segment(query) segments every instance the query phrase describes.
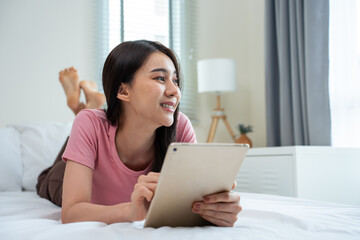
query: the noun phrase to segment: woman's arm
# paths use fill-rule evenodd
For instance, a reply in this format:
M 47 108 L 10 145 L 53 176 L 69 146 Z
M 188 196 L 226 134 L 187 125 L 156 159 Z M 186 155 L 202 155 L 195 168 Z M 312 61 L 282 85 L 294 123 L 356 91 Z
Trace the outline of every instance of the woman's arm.
M 92 180 L 93 170 L 90 168 L 70 160 L 68 160 L 66 166 L 63 185 L 62 216 L 62 222 L 66 223 L 84 221 L 99 221 L 107 223 L 107 224 L 119 222 L 127 222 L 141 220 L 145 218 L 148 208 L 147 202 L 151 201 L 153 194 L 155 190 L 158 178 L 158 174 L 154 173 L 150 173 L 146 176 L 140 177 L 137 184 L 136 184 L 131 198 L 133 202 L 126 203 L 122 203 L 110 206 L 99 205 L 91 203 Z

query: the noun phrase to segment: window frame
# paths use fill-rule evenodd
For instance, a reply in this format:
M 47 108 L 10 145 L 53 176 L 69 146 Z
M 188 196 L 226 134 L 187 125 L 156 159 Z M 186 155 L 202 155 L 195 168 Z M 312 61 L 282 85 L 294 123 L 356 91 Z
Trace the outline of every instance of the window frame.
M 168 0 L 168 5 L 169 9 L 168 13 L 169 19 L 169 46 L 176 54 L 182 70 L 181 74 L 183 79 L 182 98 L 180 105 L 180 111 L 189 117 L 193 124 L 197 124 L 199 119 L 197 109 L 198 101 L 196 69 L 197 53 L 196 24 L 193 24 L 196 20 L 197 3 L 193 1 L 172 0 Z M 109 12 L 109 0 L 97 0 L 97 11 L 98 19 L 97 34 L 98 38 L 96 43 L 97 47 L 97 54 L 96 69 L 99 88 L 100 91 L 103 91 L 102 86 L 102 68 L 106 58 L 110 51 L 109 46 Z M 124 42 L 124 31 L 125 27 L 124 16 L 124 0 L 119 0 L 120 6 L 120 42 Z

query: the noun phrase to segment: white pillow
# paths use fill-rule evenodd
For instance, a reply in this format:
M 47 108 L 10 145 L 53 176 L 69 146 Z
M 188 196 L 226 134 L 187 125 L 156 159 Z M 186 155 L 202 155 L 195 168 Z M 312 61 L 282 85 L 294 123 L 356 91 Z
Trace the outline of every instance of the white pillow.
M 21 191 L 22 167 L 19 133 L 15 129 L 11 128 L 0 128 L 0 191 Z
M 22 185 L 23 189 L 32 191 L 36 190 L 37 179 L 40 173 L 46 168 L 52 165 L 55 159 L 69 134 L 70 134 L 72 123 L 65 123 L 46 122 L 42 123 L 28 123 L 11 125 L 20 132 L 20 142 L 22 157 L 22 166 L 23 170 L 22 177 Z

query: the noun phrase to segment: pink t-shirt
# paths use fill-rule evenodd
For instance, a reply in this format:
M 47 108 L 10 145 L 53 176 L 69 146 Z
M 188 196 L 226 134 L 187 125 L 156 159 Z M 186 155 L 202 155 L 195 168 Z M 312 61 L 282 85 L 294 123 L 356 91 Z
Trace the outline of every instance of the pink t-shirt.
M 73 124 L 70 137 L 64 153 L 62 157 L 65 162 L 68 159 L 84 165 L 92 169 L 93 171 L 92 191 L 91 202 L 96 204 L 109 205 L 131 201 L 131 194 L 139 176 L 147 173 L 151 171 L 153 164 L 150 164 L 145 170 L 139 171 L 132 170 L 126 167 L 120 159 L 117 153 L 115 143 L 115 135 L 117 127 L 110 124 L 104 111 L 99 109 L 95 110 L 86 109 L 81 111 L 76 117 Z M 183 142 L 196 143 L 195 133 L 190 121 L 185 115 L 179 112 L 177 131 L 176 142 Z

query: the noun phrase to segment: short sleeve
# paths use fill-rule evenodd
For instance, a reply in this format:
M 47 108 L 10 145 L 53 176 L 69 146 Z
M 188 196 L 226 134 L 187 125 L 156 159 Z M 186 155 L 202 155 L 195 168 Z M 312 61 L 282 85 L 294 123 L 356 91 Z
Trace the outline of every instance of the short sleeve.
M 179 111 L 178 120 L 177 133 L 176 140 L 177 142 L 196 143 L 197 143 L 195 132 L 191 123 L 188 117 L 184 114 L 180 112 Z
M 78 113 L 74 121 L 69 139 L 66 148 L 62 157 L 64 161 L 71 160 L 78 163 L 82 164 L 94 170 L 97 148 L 97 142 L 96 131 L 94 122 L 97 118 L 90 112 L 82 110 Z

